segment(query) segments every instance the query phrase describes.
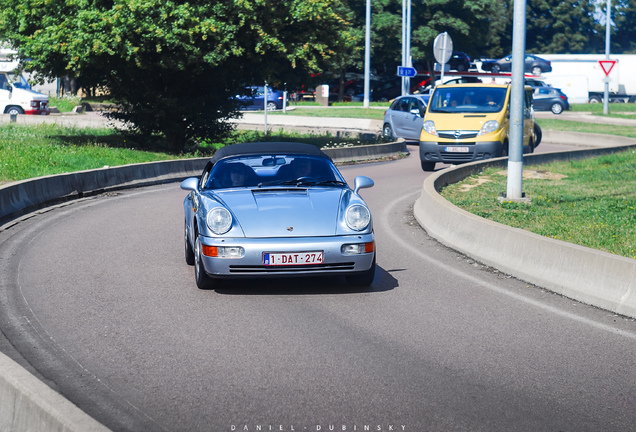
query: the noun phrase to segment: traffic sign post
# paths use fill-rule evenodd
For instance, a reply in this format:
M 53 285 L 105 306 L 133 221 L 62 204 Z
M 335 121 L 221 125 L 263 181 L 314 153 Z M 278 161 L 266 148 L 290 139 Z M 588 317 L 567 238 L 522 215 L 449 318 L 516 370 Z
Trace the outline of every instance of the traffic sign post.
M 605 74 L 605 79 L 604 106 L 603 113 L 608 116 L 609 113 L 609 85 L 610 81 L 609 79 L 609 75 L 616 63 L 616 60 L 610 60 L 608 54 L 606 60 L 599 60 L 598 62 L 602 69 Z
M 409 67 L 398 66 L 397 69 L 397 76 L 402 77 L 415 77 L 417 72 L 415 68 Z
M 609 75 L 616 63 L 616 60 L 599 60 L 598 62 L 606 76 L 607 77 L 609 77 Z
M 436 60 L 441 66 L 441 73 L 440 82 L 443 83 L 443 79 L 444 75 L 445 65 L 451 57 L 453 49 L 453 43 L 451 38 L 447 32 L 443 32 L 436 37 L 434 41 L 434 55 Z

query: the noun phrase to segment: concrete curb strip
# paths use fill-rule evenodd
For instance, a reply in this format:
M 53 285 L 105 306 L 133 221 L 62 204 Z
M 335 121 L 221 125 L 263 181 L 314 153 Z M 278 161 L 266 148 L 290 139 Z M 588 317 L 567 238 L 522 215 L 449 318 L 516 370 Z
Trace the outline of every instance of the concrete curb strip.
M 0 353 L 0 417 L 0 431 L 15 432 L 19 431 L 40 432 L 105 432 L 109 430 L 82 411 L 77 407 L 44 384 L 4 354 Z
M 636 260 L 548 238 L 520 229 L 510 227 L 481 218 L 456 207 L 440 196 L 438 192 L 444 187 L 481 171 L 487 166 L 507 167 L 507 159 L 502 158 L 488 161 L 452 167 L 430 176 L 424 181 L 421 194 L 414 207 L 415 217 L 423 228 L 434 238 L 446 245 L 486 264 L 526 281 L 579 301 L 627 316 L 636 317 Z M 594 156 L 636 147 L 636 139 L 612 140 L 614 145 L 622 140 L 622 147 L 528 155 L 524 156 L 524 165 L 533 165 L 558 160 L 569 160 Z M 604 143 L 611 141 L 604 135 Z

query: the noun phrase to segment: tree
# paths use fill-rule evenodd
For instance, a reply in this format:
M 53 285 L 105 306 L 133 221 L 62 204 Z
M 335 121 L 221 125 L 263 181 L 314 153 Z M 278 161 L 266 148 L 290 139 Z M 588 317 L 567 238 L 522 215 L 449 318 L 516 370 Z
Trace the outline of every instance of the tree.
M 504 30 L 506 20 L 501 0 L 437 0 L 433 2 L 412 2 L 411 13 L 411 54 L 413 61 L 433 63 L 433 41 L 438 34 L 446 31 L 451 36 L 455 50 L 465 52 L 474 57 L 484 54 L 493 54 L 500 49 L 500 35 Z M 377 69 L 387 71 L 392 74 L 401 63 L 402 41 L 402 0 L 374 0 L 372 22 L 372 62 Z M 354 7 L 355 13 L 364 13 L 364 7 Z
M 625 0 L 623 1 L 613 2 L 614 15 L 611 17 L 614 24 L 615 33 L 611 35 L 612 44 L 612 53 L 636 53 L 636 0 Z
M 0 40 L 7 40 L 18 50 L 21 58 L 30 60 L 25 67 L 49 77 L 68 76 L 79 79 L 84 87 L 107 87 L 112 99 L 123 108 L 115 117 L 129 122 L 132 127 L 145 135 L 163 133 L 174 151 L 181 151 L 188 139 L 221 136 L 231 129 L 226 120 L 237 116 L 237 106 L 233 96 L 245 91 L 245 85 L 266 81 L 275 84 L 302 80 L 308 70 L 320 70 L 325 61 L 334 55 L 340 32 L 347 29 L 347 22 L 335 12 L 342 4 L 337 0 L 222 0 L 218 1 L 190 0 L 0 0 Z
M 528 2 L 526 24 L 526 51 L 532 53 L 582 53 L 589 52 L 590 46 L 595 38 L 595 30 L 596 22 L 594 17 L 595 5 L 593 0 L 535 0 Z

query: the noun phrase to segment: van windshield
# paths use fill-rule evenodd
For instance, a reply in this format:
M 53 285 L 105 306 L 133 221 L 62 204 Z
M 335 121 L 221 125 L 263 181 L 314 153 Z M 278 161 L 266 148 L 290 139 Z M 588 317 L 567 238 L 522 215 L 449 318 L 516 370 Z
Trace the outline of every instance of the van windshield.
M 504 105 L 506 95 L 508 88 L 504 87 L 460 87 L 437 88 L 429 104 L 429 112 L 440 113 L 492 113 L 501 111 Z
M 12 85 L 16 88 L 27 89 L 27 90 L 32 88 L 30 86 L 24 77 L 20 74 L 11 73 L 7 73 L 7 74 Z

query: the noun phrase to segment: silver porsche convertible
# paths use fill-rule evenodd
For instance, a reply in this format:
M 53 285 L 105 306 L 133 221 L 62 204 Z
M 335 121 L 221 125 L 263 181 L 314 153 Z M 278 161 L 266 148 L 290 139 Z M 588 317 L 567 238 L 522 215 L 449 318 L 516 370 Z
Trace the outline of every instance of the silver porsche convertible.
M 185 222 L 184 237 L 186 262 L 194 267 L 197 286 L 202 289 L 213 289 L 220 280 L 251 277 L 308 276 L 345 276 L 348 284 L 366 286 L 373 282 L 375 271 L 375 244 L 371 211 L 358 193 L 360 189 L 374 186 L 373 180 L 364 176 L 355 177 L 353 191 L 348 185 L 330 158 L 315 145 L 296 143 L 245 143 L 227 146 L 218 150 L 205 168 L 200 178 L 188 178 L 181 183 L 181 188 L 190 192 L 184 200 Z

